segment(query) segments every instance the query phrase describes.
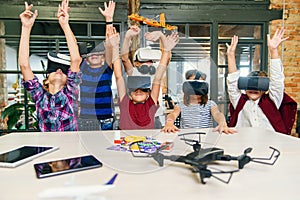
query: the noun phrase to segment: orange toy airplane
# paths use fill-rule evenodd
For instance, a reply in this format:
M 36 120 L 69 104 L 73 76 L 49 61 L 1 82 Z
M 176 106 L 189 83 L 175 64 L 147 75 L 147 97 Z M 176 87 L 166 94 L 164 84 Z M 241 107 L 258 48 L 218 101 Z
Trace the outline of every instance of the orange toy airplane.
M 176 26 L 169 25 L 165 23 L 165 17 L 164 13 L 161 13 L 160 16 L 160 22 L 156 21 L 157 20 L 147 18 L 134 13 L 130 15 L 129 14 L 128 18 L 135 21 L 141 22 L 150 26 L 157 27 L 161 27 L 172 31 L 177 30 L 178 27 Z

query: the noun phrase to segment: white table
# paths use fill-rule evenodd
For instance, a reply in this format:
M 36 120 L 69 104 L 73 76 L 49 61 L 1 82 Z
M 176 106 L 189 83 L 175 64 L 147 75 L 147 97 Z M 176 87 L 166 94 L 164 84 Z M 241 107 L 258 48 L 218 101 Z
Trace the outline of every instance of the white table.
M 64 184 L 71 181 L 75 184 L 82 185 L 99 184 L 104 183 L 116 173 L 120 173 L 115 183 L 116 187 L 101 194 L 106 200 L 133 199 L 151 200 L 156 199 L 199 199 L 203 200 L 220 199 L 273 199 L 297 199 L 300 180 L 300 139 L 261 129 L 249 128 L 239 128 L 237 134 L 219 136 L 215 133 L 205 139 L 216 144 L 219 148 L 224 148 L 226 154 L 239 155 L 248 147 L 252 147 L 253 151 L 249 155 L 253 157 L 265 157 L 272 153 L 268 146 L 272 146 L 280 150 L 281 154 L 275 166 L 262 165 L 255 163 L 248 163 L 244 169 L 234 174 L 229 184 L 225 184 L 213 178 L 207 179 L 205 185 L 200 183 L 198 174 L 192 173 L 188 165 L 166 162 L 164 167 L 160 167 L 152 158 L 133 158 L 129 152 L 119 152 L 105 149 L 111 145 L 114 137 L 114 131 L 49 133 L 13 133 L 0 137 L 0 152 L 21 145 L 51 145 L 60 146 L 59 150 L 38 158 L 30 162 L 13 169 L 0 168 L 0 200 L 22 199 L 27 200 L 39 199 L 36 194 L 47 188 L 54 187 L 64 187 Z M 104 166 L 100 168 L 53 177 L 42 179 L 37 179 L 33 168 L 34 163 L 75 156 L 88 154 L 92 153 L 102 161 Z M 172 154 L 191 152 L 190 147 L 185 145 L 175 134 L 160 133 L 159 130 L 121 131 L 121 135 L 150 135 L 161 140 L 174 140 L 175 144 Z M 229 162 L 219 162 L 218 169 L 236 168 L 237 164 L 236 160 Z M 185 130 L 179 133 L 194 131 L 192 130 Z M 202 131 L 209 132 L 206 128 Z

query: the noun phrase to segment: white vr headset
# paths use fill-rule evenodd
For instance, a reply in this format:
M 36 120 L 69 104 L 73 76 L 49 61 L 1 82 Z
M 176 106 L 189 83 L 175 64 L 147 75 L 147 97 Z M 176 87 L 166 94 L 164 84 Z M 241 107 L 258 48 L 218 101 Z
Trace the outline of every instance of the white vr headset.
M 137 49 L 134 55 L 134 61 L 138 61 L 143 62 L 149 61 L 156 62 L 160 60 L 162 55 L 161 51 L 157 49 L 145 48 L 140 48 L 138 49 Z

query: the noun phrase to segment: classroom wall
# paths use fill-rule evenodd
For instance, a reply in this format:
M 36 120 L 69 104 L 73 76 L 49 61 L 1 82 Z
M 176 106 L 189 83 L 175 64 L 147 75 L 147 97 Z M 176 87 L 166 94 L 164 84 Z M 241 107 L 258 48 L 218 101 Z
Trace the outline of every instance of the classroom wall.
M 285 35 L 289 37 L 288 41 L 284 41 L 283 50 L 281 48 L 281 54 L 283 61 L 285 77 L 285 89 L 288 94 L 293 97 L 296 102 L 300 105 L 300 64 L 300 34 L 299 36 L 300 30 L 300 0 L 286 0 L 285 6 L 284 21 L 280 20 L 275 20 L 271 22 L 270 27 L 270 31 L 272 35 L 277 27 L 281 27 L 283 25 L 286 30 Z M 272 0 L 272 5 L 271 3 L 272 8 L 277 8 L 284 9 L 283 7 L 284 5 L 282 0 Z
M 273 34 L 277 27 L 281 27 L 283 25 L 286 30 L 285 35 L 289 37 L 288 41 L 285 41 L 280 51 L 281 51 L 284 68 L 285 80 L 285 89 L 286 93 L 290 95 L 298 104 L 298 110 L 300 107 L 300 33 L 300 0 L 271 0 L 271 8 L 276 8 L 284 10 L 284 20 L 275 20 L 270 23 L 270 33 Z M 293 133 L 295 133 L 295 129 L 293 129 Z M 296 128 L 296 122 L 294 126 Z

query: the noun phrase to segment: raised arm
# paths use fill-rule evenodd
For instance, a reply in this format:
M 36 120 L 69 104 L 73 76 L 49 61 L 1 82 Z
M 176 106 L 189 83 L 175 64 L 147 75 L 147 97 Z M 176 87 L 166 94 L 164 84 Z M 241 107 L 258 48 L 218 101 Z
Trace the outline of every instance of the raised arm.
M 268 35 L 267 34 L 269 53 L 270 51 L 270 59 L 271 57 L 269 70 L 270 74 L 269 95 L 272 100 L 275 104 L 278 110 L 282 102 L 284 94 L 284 71 L 282 63 L 280 59 L 280 58 L 278 50 L 279 45 L 284 41 L 288 39 L 288 37 L 284 37 L 284 29 L 280 28 L 282 29 L 276 29 L 276 30 L 272 38 Z
M 127 32 L 126 32 L 123 43 L 121 53 L 123 55 L 121 55 L 123 66 L 124 64 L 125 71 L 128 75 L 132 75 L 133 69 L 133 65 L 130 59 L 129 58 L 130 47 L 132 40 L 132 38 L 138 36 L 140 32 L 140 28 L 139 27 L 134 25 L 135 26 L 131 26 Z
M 179 37 L 177 33 L 175 33 L 175 32 L 163 39 L 162 40 L 163 49 L 161 58 L 154 77 L 153 84 L 152 82 L 151 96 L 155 103 L 156 104 L 157 104 L 160 90 L 160 86 L 162 78 L 165 72 L 170 61 L 171 50 L 174 48 L 179 41 Z
M 121 62 L 119 56 L 119 48 L 120 38 L 119 33 L 117 33 L 115 28 L 114 27 L 110 27 L 107 29 L 106 40 L 106 50 L 109 51 L 112 56 L 112 61 L 111 61 L 113 65 L 114 73 L 116 80 L 117 89 L 120 100 L 121 102 L 122 100 L 126 94 L 126 87 L 124 79 L 122 75 L 122 67 Z
M 231 39 L 231 45 L 226 44 L 227 46 L 227 50 L 228 66 L 228 72 L 229 74 L 237 71 L 236 63 L 235 52 L 236 54 L 236 49 L 238 42 L 238 36 L 234 35 Z
M 113 27 L 113 19 L 115 8 L 116 3 L 112 0 L 110 0 L 108 4 L 108 6 L 106 2 L 104 2 L 104 9 L 103 11 L 101 7 L 98 8 L 100 12 L 104 17 L 106 22 L 106 35 L 107 33 L 109 28 Z M 106 51 L 105 54 L 105 60 L 108 65 L 112 68 L 112 51 Z
M 21 35 L 20 39 L 19 50 L 19 57 L 18 61 L 20 66 L 24 81 L 32 80 L 34 77 L 34 75 L 30 67 L 29 56 L 29 48 L 30 36 L 31 30 L 38 15 L 38 13 L 36 9 L 33 13 L 31 10 L 33 6 L 31 3 L 29 6 L 27 2 L 25 2 L 25 11 L 20 14 L 20 17 L 22 25 Z
M 61 27 L 65 35 L 68 47 L 70 54 L 71 62 L 70 67 L 71 71 L 75 72 L 79 72 L 80 70 L 79 65 L 80 67 L 81 59 L 82 59 L 80 55 L 77 43 L 77 41 L 70 27 L 69 22 L 69 1 L 67 0 L 62 0 L 62 3 L 59 5 L 57 15 L 58 20 Z

